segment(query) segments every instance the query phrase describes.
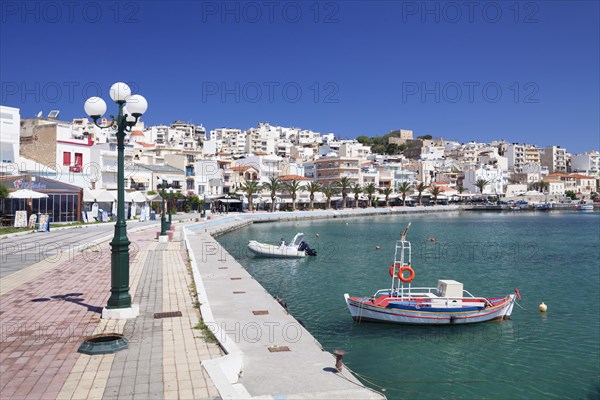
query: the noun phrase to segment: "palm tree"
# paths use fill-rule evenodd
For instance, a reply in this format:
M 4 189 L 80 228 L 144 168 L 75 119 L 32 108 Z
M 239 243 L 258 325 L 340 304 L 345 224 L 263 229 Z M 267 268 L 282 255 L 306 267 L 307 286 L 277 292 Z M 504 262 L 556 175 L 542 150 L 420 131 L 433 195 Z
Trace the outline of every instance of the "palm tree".
M 310 201 L 309 206 L 310 210 L 314 210 L 314 194 L 317 192 L 321 191 L 321 187 L 322 187 L 320 183 L 313 181 L 312 181 L 305 187 L 306 191 L 308 191 L 310 195 L 309 194 Z
M 421 199 L 422 201 L 422 194 L 424 190 L 425 192 L 426 186 L 423 181 L 415 187 L 415 191 L 416 189 L 418 193 L 418 199 L 419 205 L 422 205 Z
M 296 194 L 304 189 L 301 185 L 300 181 L 294 179 L 284 184 L 284 189 L 290 193 L 292 200 L 292 211 L 295 211 L 296 205 Z
M 549 187 L 549 182 L 548 182 L 541 180 L 537 183 L 537 184 L 539 192 L 542 193 L 546 191 Z
M 270 197 L 272 201 L 271 204 L 271 212 L 275 212 L 275 204 L 276 192 L 282 190 L 283 186 L 282 182 L 276 177 L 271 177 L 269 178 L 269 182 L 263 184 L 263 189 L 266 190 L 270 191 Z
M 337 182 L 338 186 L 341 191 L 342 197 L 342 208 L 346 208 L 346 200 L 349 189 L 351 189 L 352 185 L 352 180 L 351 182 L 350 178 L 344 176 Z
M 406 206 L 406 197 L 411 188 L 411 187 L 410 183 L 406 182 L 402 182 L 399 186 L 398 188 L 398 192 L 400 192 L 402 196 L 403 206 Z
M 371 182 L 364 187 L 364 192 L 367 193 L 368 197 L 369 206 L 372 206 L 372 201 L 374 193 L 378 190 L 377 189 L 375 185 L 375 183 Z
M 434 186 L 431 190 L 431 195 L 433 196 L 434 200 L 434 204 L 437 204 L 437 199 L 440 194 L 445 191 L 437 186 Z
M 326 197 L 327 201 L 326 205 L 326 209 L 332 208 L 331 207 L 331 197 L 338 192 L 338 187 L 332 184 L 328 184 L 321 187 L 321 191 Z
M 458 194 L 462 194 L 465 190 L 466 189 L 462 186 L 458 186 L 457 189 Z
M 478 189 L 479 188 L 481 196 L 483 194 L 483 190 L 485 187 L 485 186 L 489 184 L 489 181 L 488 181 L 484 179 L 478 179 L 475 183 L 475 185 Z
M 249 211 L 253 211 L 253 194 L 259 192 L 261 189 L 259 182 L 255 180 L 249 181 L 250 180 L 245 180 L 245 182 L 240 186 L 240 190 L 246 193 L 247 197 L 248 197 Z
M 358 183 L 355 183 L 352 187 L 352 191 L 354 195 L 355 203 L 354 208 L 358 207 L 358 202 L 360 193 L 364 190 L 363 189 Z
M 376 208 L 378 207 L 379 197 L 375 195 L 373 197 L 372 204 L 373 202 L 373 207 Z
M 389 206 L 388 202 L 389 196 L 393 193 L 393 189 L 390 187 L 386 187 L 383 189 L 379 189 L 379 192 L 385 196 L 385 206 L 387 207 Z

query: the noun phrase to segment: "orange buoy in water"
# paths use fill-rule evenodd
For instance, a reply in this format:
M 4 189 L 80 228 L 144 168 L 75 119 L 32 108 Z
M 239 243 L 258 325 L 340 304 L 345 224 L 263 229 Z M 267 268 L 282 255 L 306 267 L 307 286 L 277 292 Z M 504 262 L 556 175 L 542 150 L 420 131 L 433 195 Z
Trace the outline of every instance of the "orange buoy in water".
M 429 237 L 428 240 L 432 242 L 435 242 L 437 240 L 433 237 Z

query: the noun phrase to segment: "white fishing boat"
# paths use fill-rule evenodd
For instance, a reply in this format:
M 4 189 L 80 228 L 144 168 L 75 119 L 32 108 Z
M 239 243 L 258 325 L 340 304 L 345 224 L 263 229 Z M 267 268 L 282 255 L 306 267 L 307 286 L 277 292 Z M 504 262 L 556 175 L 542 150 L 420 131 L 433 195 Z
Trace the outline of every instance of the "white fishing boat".
M 248 249 L 257 255 L 262 257 L 283 258 L 299 258 L 309 256 L 316 256 L 317 254 L 316 250 L 312 249 L 304 240 L 304 233 L 297 233 L 290 244 L 286 244 L 284 240 L 281 240 L 279 245 L 270 244 L 258 242 L 254 240 L 251 240 L 248 245 Z
M 396 242 L 394 262 L 388 269 L 392 279 L 391 288 L 378 290 L 375 294 L 369 297 L 356 297 L 344 294 L 346 303 L 353 319 L 358 322 L 366 321 L 421 325 L 460 324 L 468 324 L 507 319 L 511 316 L 515 300 L 519 294 L 518 289 L 514 289 L 516 293 L 501 297 L 477 297 L 463 289 L 463 284 L 453 280 L 439 279 L 436 287 L 412 287 L 411 283 L 415 276 L 411 263 L 411 243 L 405 239 L 410 223 L 402 235 L 402 239 Z
M 587 203 L 583 201 L 581 201 L 576 205 L 576 209 L 580 211 L 593 211 L 593 204 L 591 203 Z

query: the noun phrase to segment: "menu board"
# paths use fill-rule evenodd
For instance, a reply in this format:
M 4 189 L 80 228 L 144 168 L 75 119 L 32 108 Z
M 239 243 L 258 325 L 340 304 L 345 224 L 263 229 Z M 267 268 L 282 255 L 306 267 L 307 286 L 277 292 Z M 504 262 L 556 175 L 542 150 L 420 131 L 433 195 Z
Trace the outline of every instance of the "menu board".
M 15 212 L 14 227 L 26 227 L 28 226 L 27 221 L 27 211 L 25 210 L 20 210 Z
M 40 219 L 38 227 L 38 232 L 48 232 L 49 230 L 49 215 L 47 214 L 41 214 L 40 217 Z

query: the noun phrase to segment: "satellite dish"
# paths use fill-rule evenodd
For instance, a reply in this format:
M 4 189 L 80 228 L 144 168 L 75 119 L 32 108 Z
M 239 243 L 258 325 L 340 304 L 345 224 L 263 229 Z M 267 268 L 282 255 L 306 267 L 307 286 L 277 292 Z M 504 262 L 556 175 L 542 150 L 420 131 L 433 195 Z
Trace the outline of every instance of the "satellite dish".
M 43 111 L 39 111 L 37 114 L 37 118 L 41 118 L 43 114 Z

